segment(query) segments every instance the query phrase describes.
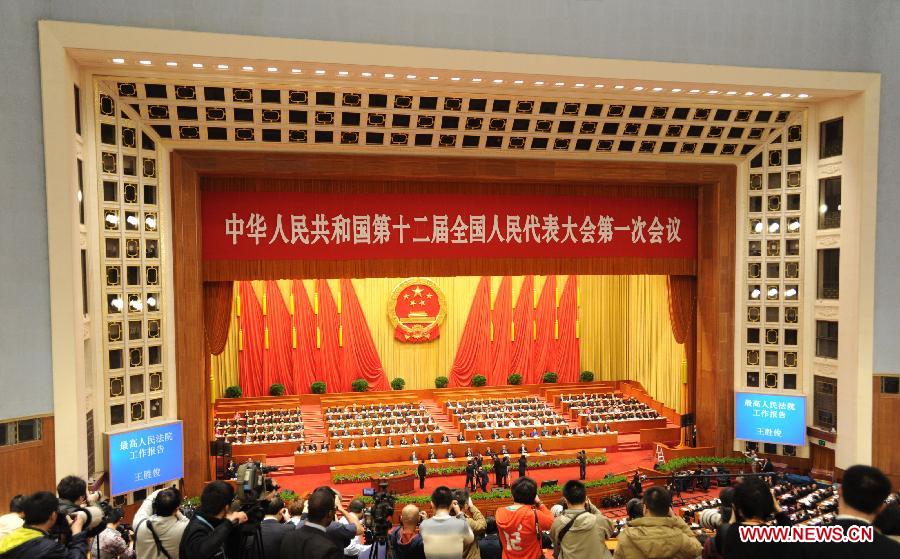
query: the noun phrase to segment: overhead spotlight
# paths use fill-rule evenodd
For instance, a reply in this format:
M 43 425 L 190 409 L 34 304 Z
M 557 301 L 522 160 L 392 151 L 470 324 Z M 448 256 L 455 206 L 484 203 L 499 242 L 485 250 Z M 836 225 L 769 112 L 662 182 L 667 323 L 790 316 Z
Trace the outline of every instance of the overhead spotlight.
M 778 288 L 776 287 L 770 287 L 767 292 L 767 295 L 771 298 L 777 297 L 778 295 Z
M 781 93 L 778 97 L 785 98 L 791 97 L 791 94 L 789 93 Z
M 429 76 L 428 80 L 437 80 L 440 78 L 437 76 Z
M 362 72 L 360 75 L 367 78 L 372 76 L 372 73 L 368 72 Z
M 706 93 L 711 94 L 717 94 L 720 92 L 717 90 L 710 90 Z
M 779 231 L 780 227 L 780 225 L 778 221 L 773 221 L 769 224 L 768 229 L 770 233 L 775 233 Z
M 155 230 L 156 228 L 156 221 L 155 217 L 151 216 L 147 216 L 145 219 L 145 224 L 147 229 L 150 230 Z
M 790 221 L 788 225 L 788 230 L 792 232 L 796 232 L 800 227 L 800 221 L 797 219 Z
M 277 72 L 278 70 L 278 68 L 276 67 L 268 67 L 267 70 L 269 72 Z
M 728 91 L 727 90 L 726 95 L 733 96 L 731 95 L 735 95 L 738 93 L 735 91 Z
M 413 74 L 408 74 L 407 76 L 406 74 L 406 79 L 408 79 L 413 80 L 417 78 L 417 76 Z
M 655 87 L 651 89 L 653 90 L 651 91 L 655 92 L 659 92 L 663 90 L 663 88 L 661 87 Z
M 126 217 L 126 221 L 129 225 L 133 227 L 137 227 L 139 221 L 136 215 L 130 215 Z
M 673 93 L 679 93 L 683 90 L 680 88 L 674 88 L 670 91 Z
M 148 65 L 148 66 L 152 64 L 152 61 L 150 60 L 139 60 L 139 64 L 144 65 Z
M 545 84 L 545 82 L 543 81 L 536 81 L 535 80 L 534 85 L 539 86 L 541 86 Z
M 789 298 L 797 295 L 797 289 L 792 287 L 785 290 L 785 296 Z
M 517 85 L 521 85 L 525 83 L 524 82 L 523 80 L 515 80 L 513 83 Z
M 204 65 L 201 63 L 194 63 L 193 62 L 192 67 L 196 69 L 200 69 L 204 68 Z
M 763 95 L 761 96 L 766 97 L 771 97 L 773 94 L 770 92 L 765 92 L 761 94 Z
M 147 301 L 148 306 L 151 307 L 155 307 L 157 303 L 157 299 L 153 296 L 148 296 Z
M 759 298 L 761 294 L 761 290 L 759 288 L 755 288 L 751 291 L 750 295 L 752 299 L 757 299 Z
M 119 217 L 118 215 L 114 213 L 110 213 L 105 216 L 105 221 L 111 225 L 112 226 L 117 226 L 119 222 Z
M 291 71 L 292 74 L 298 74 L 302 73 L 302 69 L 298 68 L 292 68 Z
M 125 59 L 123 58 L 112 58 L 112 63 L 117 64 L 123 64 L 125 63 Z
M 384 76 L 384 78 L 389 79 L 391 79 L 395 77 L 396 76 L 392 73 L 385 73 Z M 324 74 L 324 71 L 323 72 Z
M 819 207 L 819 213 L 821 214 L 825 214 L 828 210 L 828 206 L 825 204 L 821 204 Z
M 143 309 L 143 303 L 139 300 L 141 299 L 133 299 L 129 301 L 129 308 L 134 311 L 139 312 Z
M 632 90 L 636 91 L 640 91 L 644 90 L 644 87 L 642 86 L 636 86 L 632 88 L 634 89 Z
M 123 301 L 121 297 L 116 297 L 110 301 L 110 305 L 118 311 L 122 310 L 124 305 Z
M 603 88 L 605 87 L 604 84 L 596 84 L 595 83 L 594 88 Z
M 472 82 L 476 83 L 480 83 L 482 80 L 482 78 L 478 77 L 472 79 Z
M 503 82 L 503 80 L 501 79 L 495 79 L 494 78 L 493 83 L 498 84 L 502 84 Z
M 254 69 L 254 67 L 252 66 L 242 66 L 242 70 L 247 71 L 253 71 Z
M 801 93 L 796 96 L 799 98 L 804 99 L 809 97 L 809 95 L 805 93 Z
M 325 70 L 321 69 L 317 69 L 316 71 L 315 69 L 315 74 L 318 75 L 323 75 L 327 72 Z
M 763 226 L 762 222 L 756 222 L 754 226 L 754 231 L 757 233 L 761 233 L 763 230 Z
M 167 61 L 166 64 L 166 66 L 171 67 L 177 67 L 178 65 L 178 63 L 174 61 Z
M 460 81 L 461 79 L 461 78 L 457 76 L 454 76 L 449 79 L 452 81 Z
M 755 92 L 751 91 L 748 91 L 743 94 L 746 96 L 751 96 L 755 95 Z
M 579 88 L 581 88 L 585 86 L 585 84 L 583 83 L 578 83 L 574 84 L 574 87 Z
M 618 90 L 624 89 L 625 86 L 623 85 L 615 85 L 614 88 Z
M 217 67 L 220 70 L 226 70 L 230 67 L 226 64 L 218 64 Z
M 692 89 L 688 92 L 691 94 L 696 94 L 701 92 L 701 90 L 699 89 Z
M 563 82 L 555 82 L 554 85 L 557 86 L 563 86 L 566 84 Z
M 338 74 L 340 76 L 347 76 L 349 75 L 349 71 L 339 71 Z

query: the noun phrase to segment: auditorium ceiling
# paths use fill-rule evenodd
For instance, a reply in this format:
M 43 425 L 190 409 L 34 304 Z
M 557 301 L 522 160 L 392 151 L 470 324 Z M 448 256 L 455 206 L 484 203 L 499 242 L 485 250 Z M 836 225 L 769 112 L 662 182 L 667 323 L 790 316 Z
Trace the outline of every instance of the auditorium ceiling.
M 791 142 L 799 139 L 803 110 L 810 103 L 848 94 L 844 91 L 780 89 L 722 84 L 545 75 L 403 67 L 363 67 L 355 65 L 159 55 L 78 50 L 69 52 L 78 63 L 95 74 L 101 112 L 115 110 L 103 100 L 107 97 L 126 105 L 170 147 L 246 149 L 460 155 L 572 158 L 607 158 L 636 157 L 650 160 L 735 162 L 743 159 L 758 147 L 787 133 Z

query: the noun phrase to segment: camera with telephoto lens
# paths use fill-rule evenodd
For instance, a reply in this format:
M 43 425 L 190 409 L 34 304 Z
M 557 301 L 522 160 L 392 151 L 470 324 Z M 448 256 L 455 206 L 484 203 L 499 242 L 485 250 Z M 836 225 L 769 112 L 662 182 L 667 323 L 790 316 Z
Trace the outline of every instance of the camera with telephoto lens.
M 124 509 L 120 507 L 112 507 L 107 499 L 103 499 L 103 495 L 98 491 L 88 495 L 88 505 L 81 507 L 61 504 L 58 510 L 56 523 L 50 530 L 50 535 L 61 542 L 67 541 L 73 536 L 69 523 L 69 519 L 74 519 L 80 516 L 84 517 L 83 530 L 87 532 L 89 537 L 95 536 L 105 528 L 107 524 L 117 522 L 124 517 Z
M 263 520 L 268 502 L 268 495 L 277 490 L 278 486 L 267 474 L 278 470 L 278 466 L 267 466 L 251 460 L 239 466 L 237 470 L 236 485 L 236 495 L 239 506 L 238 510 L 245 513 L 249 519 L 243 528 L 246 530 L 255 528 Z
M 395 511 L 396 497 L 387 491 L 388 482 L 381 482 L 379 485 L 379 491 L 373 495 L 373 504 L 364 514 L 364 522 L 367 532 L 371 532 L 373 540 L 376 542 L 383 543 L 387 541 L 389 532 L 392 526 L 392 518 Z

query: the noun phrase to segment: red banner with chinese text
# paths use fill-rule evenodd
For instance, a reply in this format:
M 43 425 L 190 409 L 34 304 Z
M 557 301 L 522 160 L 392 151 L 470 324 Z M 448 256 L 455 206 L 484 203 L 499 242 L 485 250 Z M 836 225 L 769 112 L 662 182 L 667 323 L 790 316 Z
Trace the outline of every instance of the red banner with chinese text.
M 697 200 L 678 198 L 633 198 L 590 196 L 415 194 L 331 194 L 292 192 L 202 192 L 203 259 L 208 260 L 316 260 L 486 258 L 612 258 L 617 257 L 694 259 L 697 252 Z

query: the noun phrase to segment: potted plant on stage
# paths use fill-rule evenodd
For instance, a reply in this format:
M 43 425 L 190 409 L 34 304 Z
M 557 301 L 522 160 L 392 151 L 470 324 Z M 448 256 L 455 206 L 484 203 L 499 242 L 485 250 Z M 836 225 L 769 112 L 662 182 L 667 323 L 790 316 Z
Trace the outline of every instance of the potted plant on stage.
M 449 385 L 449 381 L 448 377 L 444 376 L 439 376 L 435 378 L 435 387 L 439 389 L 444 388 L 445 388 Z
M 224 396 L 227 398 L 240 398 L 242 395 L 242 391 L 241 387 L 236 385 L 231 385 L 233 386 L 229 386 L 225 389 Z
M 398 377 L 391 380 L 390 384 L 393 390 L 403 390 L 405 386 L 405 380 Z
M 269 395 L 272 396 L 276 396 L 276 397 L 285 395 L 286 389 L 284 385 L 279 383 L 273 383 L 269 388 Z
M 594 380 L 594 375 L 593 371 L 585 370 L 580 372 L 579 379 L 582 382 L 593 382 Z
M 326 383 L 321 381 L 317 381 L 311 384 L 311 392 L 314 394 L 326 394 Z
M 482 387 L 486 385 L 487 381 L 486 377 L 483 375 L 475 375 L 472 379 L 472 387 Z
M 558 383 L 558 375 L 556 372 L 548 371 L 543 374 L 542 381 L 544 383 Z
M 364 379 L 360 378 L 353 381 L 351 385 L 352 392 L 366 392 L 369 388 L 369 383 Z
M 508 376 L 507 381 L 509 385 L 520 385 L 522 382 L 522 375 L 518 373 L 513 373 Z

